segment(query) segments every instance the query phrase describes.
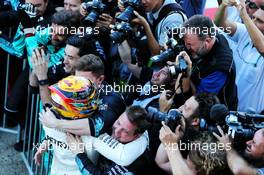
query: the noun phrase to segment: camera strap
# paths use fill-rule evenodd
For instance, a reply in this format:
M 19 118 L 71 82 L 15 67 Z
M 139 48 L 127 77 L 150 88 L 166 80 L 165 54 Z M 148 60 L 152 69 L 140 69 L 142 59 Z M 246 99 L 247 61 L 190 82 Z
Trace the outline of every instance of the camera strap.
M 185 20 L 183 13 L 184 15 L 185 13 L 182 7 L 177 3 L 171 3 L 173 4 L 168 4 L 164 6 L 163 7 L 159 13 L 159 14 L 157 19 L 153 21 L 152 28 L 155 32 L 157 25 L 158 27 L 158 25 L 163 19 L 171 14 L 175 13 L 179 13 L 181 16 L 184 22 Z
M 183 77 L 184 76 L 182 76 L 179 81 L 179 85 L 178 86 L 176 90 L 175 88 L 175 91 L 178 90 L 179 87 L 181 91 L 180 96 L 181 94 L 183 98 L 184 97 L 183 86 L 183 80 L 182 82 Z
M 182 96 L 184 97 L 183 86 L 183 80 L 182 82 L 183 77 L 184 76 L 182 76 L 179 81 L 179 85 L 181 92 Z

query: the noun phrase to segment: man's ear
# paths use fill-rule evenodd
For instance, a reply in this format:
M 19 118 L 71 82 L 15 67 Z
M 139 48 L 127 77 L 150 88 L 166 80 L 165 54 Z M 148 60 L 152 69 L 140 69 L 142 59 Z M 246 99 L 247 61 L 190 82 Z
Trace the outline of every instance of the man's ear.
M 100 84 L 101 85 L 105 78 L 105 76 L 104 75 L 100 75 L 98 78 L 98 81 Z
M 208 36 L 205 40 L 207 47 L 211 45 L 212 43 L 213 38 L 209 37 Z
M 199 126 L 200 122 L 200 119 L 198 117 L 194 117 L 196 118 L 192 119 L 192 126 Z

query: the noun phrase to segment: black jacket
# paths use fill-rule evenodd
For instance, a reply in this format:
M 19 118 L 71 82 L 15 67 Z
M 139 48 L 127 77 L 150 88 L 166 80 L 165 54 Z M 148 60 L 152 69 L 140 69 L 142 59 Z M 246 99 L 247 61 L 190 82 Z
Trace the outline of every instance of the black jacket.
M 212 73 L 216 71 L 220 71 L 226 73 L 228 76 L 224 86 L 218 94 L 217 94 L 221 102 L 222 103 L 228 106 L 229 110 L 236 110 L 237 106 L 237 88 L 235 82 L 235 65 L 233 59 L 232 51 L 229 46 L 227 41 L 223 35 L 217 33 L 216 37 L 216 41 L 213 47 L 209 53 L 205 56 L 204 56 L 195 62 L 194 60 L 193 63 L 193 68 L 191 78 L 192 81 L 196 87 L 199 85 L 201 80 Z

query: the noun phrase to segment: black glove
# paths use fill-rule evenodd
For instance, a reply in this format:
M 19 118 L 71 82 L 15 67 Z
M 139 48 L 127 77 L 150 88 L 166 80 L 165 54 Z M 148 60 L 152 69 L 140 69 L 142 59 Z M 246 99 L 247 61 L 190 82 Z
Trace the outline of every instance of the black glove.
M 18 12 L 21 19 L 20 21 L 22 26 L 23 26 L 23 29 L 31 28 L 35 27 L 37 23 L 39 18 L 38 14 L 37 9 L 33 4 L 29 3 L 24 3 L 26 4 L 20 4 L 18 7 Z

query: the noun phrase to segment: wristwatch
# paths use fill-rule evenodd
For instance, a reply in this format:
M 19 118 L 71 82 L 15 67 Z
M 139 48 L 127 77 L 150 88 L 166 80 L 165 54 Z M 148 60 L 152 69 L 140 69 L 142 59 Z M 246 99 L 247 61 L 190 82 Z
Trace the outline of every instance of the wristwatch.
M 45 80 L 38 80 L 38 83 L 40 86 L 49 85 L 49 83 L 48 79 L 43 79 Z

